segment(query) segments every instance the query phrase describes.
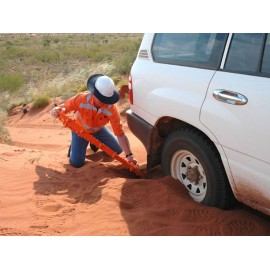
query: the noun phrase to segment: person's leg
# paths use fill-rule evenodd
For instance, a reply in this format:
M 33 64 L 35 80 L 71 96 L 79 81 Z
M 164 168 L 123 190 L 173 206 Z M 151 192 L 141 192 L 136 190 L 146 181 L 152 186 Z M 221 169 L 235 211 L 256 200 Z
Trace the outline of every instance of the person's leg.
M 121 147 L 118 142 L 117 138 L 114 135 L 107 127 L 103 127 L 98 131 L 97 132 L 92 134 L 94 137 L 107 146 L 111 149 L 118 154 L 119 154 L 123 151 Z
M 85 161 L 86 150 L 89 142 L 76 134 L 76 133 L 72 131 L 72 140 L 71 145 L 70 158 L 69 160 L 72 166 L 78 168 L 83 166 Z

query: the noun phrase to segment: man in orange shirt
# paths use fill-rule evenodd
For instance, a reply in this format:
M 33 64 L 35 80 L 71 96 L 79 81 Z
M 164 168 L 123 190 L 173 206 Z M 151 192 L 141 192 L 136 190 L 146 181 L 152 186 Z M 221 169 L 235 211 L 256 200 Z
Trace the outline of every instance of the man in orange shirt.
M 119 101 L 119 94 L 115 87 L 113 80 L 109 77 L 101 74 L 95 74 L 88 78 L 87 85 L 90 91 L 91 92 L 77 94 L 77 95 L 67 100 L 61 105 L 54 108 L 51 112 L 52 117 L 57 117 L 58 110 L 61 109 L 65 114 L 71 111 L 76 111 L 76 123 L 86 130 L 97 139 L 113 150 L 115 153 L 120 154 L 123 150 L 128 161 L 134 164 L 138 164 L 131 151 L 129 141 L 123 130 L 118 110 L 115 103 Z M 70 164 L 78 168 L 84 165 L 87 146 L 88 146 L 89 142 L 72 131 L 72 139 L 70 153 Z M 105 126 L 110 121 L 113 133 Z

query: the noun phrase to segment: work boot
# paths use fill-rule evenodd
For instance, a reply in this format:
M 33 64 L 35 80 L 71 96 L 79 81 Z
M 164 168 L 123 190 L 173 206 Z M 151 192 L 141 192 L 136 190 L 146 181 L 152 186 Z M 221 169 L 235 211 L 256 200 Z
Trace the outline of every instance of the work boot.
M 97 152 L 99 149 L 99 148 L 95 146 L 95 145 L 90 143 L 90 148 L 91 148 L 93 152 Z

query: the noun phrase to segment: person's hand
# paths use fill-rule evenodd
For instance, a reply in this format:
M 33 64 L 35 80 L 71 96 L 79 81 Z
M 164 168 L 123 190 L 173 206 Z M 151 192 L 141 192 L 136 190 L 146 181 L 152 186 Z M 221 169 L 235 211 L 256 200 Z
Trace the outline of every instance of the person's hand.
M 134 165 L 138 166 L 138 162 L 134 157 L 133 155 L 129 155 L 127 158 L 128 162 L 133 164 Z
M 58 112 L 60 109 L 63 113 L 65 110 L 65 108 L 61 108 L 60 106 L 58 106 L 54 107 L 51 111 L 51 116 L 56 117 L 54 118 L 58 117 Z

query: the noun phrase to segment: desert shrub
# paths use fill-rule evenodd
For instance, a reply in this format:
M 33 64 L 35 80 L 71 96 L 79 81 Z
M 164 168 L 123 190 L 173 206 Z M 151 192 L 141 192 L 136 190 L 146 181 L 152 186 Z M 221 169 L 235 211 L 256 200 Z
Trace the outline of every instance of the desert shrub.
M 102 51 L 98 52 L 96 52 L 92 54 L 90 58 L 93 62 L 97 62 L 110 61 L 112 60 L 112 55 L 110 53 Z
M 39 54 L 35 55 L 35 59 L 39 61 L 37 62 L 49 63 L 53 63 L 59 61 L 59 57 L 60 57 L 58 52 L 44 51 Z
M 43 44 L 44 47 L 46 47 L 50 46 L 51 40 L 49 38 L 45 38 L 47 39 L 44 39 Z
M 54 38 L 53 41 L 55 43 L 59 43 L 60 41 L 60 39 L 58 38 Z
M 0 70 L 4 70 L 6 65 L 6 63 L 1 57 L 0 59 Z M 1 50 L 0 53 L 1 55 Z
M 4 123 L 7 117 L 7 113 L 5 111 L 1 110 L 0 111 L 0 143 L 11 143 L 10 135 L 9 134 L 8 130 L 4 127 Z
M 7 41 L 6 44 L 6 49 L 10 49 L 13 44 L 11 43 L 13 42 Z
M 5 50 L 2 50 L 1 55 L 2 58 L 5 59 L 13 60 L 23 56 L 26 54 L 26 50 L 24 48 L 16 47 L 9 45 L 11 46 L 7 46 Z
M 135 59 L 135 56 L 131 54 L 125 54 L 121 56 L 113 61 L 114 65 L 114 72 L 118 74 L 125 75 L 129 74 L 131 69 L 131 67 Z
M 50 102 L 50 98 L 46 96 L 40 96 L 36 98 L 33 102 L 32 107 L 35 108 L 39 108 L 47 106 Z
M 85 92 L 83 91 L 88 91 L 88 88 L 86 84 L 82 85 L 80 85 L 77 89 L 76 93 Z
M 10 136 L 8 131 L 4 126 L 4 125 L 0 123 L 0 143 L 5 143 L 10 144 L 11 142 Z
M 6 92 L 0 92 L 0 114 L 3 111 L 7 111 L 9 109 L 10 101 L 10 95 Z
M 5 120 L 6 122 L 7 117 L 7 113 L 4 109 L 3 111 L 0 107 L 0 124 L 4 124 Z
M 122 45 L 124 44 L 120 44 L 118 45 L 122 47 L 123 52 L 121 55 L 113 60 L 113 63 L 115 67 L 113 71 L 117 74 L 126 75 L 130 73 L 130 70 L 133 63 L 137 55 L 138 50 L 140 43 L 136 42 L 131 44 L 126 44 L 126 46 Z
M 14 73 L 10 73 L 12 74 L 0 74 L 0 92 L 6 91 L 10 92 L 14 92 L 22 86 L 24 82 L 24 78 L 22 74 Z

